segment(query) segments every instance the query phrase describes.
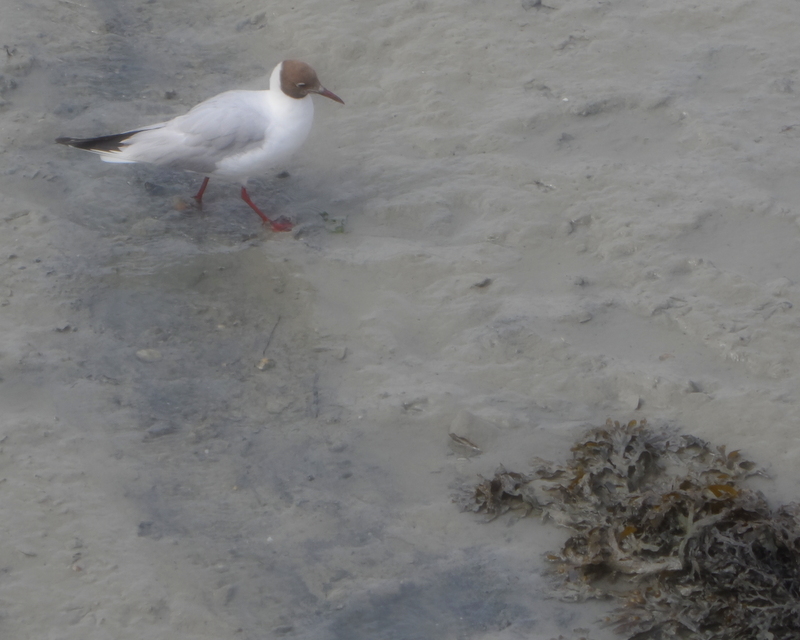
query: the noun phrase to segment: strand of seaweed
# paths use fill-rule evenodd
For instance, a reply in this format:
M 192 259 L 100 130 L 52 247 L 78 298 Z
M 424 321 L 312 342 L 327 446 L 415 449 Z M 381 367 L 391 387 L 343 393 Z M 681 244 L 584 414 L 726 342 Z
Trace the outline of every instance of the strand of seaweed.
M 630 640 L 685 638 L 704 640 L 795 638 L 800 629 L 800 505 L 790 504 L 772 510 L 763 495 L 742 485 L 746 477 L 765 474 L 738 453 L 668 428 L 652 428 L 644 421 L 624 424 L 608 421 L 604 427 L 590 429 L 572 448 L 572 457 L 564 466 L 537 459 L 535 469 L 528 475 L 500 468 L 491 480 L 484 478 L 460 500 L 464 509 L 496 518 L 513 509 L 536 514 L 569 528 L 573 533 L 559 552 L 547 554 L 560 595 L 566 599 L 613 598 L 620 604 L 605 621 Z

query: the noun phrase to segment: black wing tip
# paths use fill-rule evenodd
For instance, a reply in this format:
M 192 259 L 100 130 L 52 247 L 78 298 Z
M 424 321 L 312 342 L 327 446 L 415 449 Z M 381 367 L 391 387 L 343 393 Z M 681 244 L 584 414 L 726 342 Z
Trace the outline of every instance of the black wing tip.
M 91 151 L 120 151 L 123 142 L 142 130 L 136 130 L 118 134 L 114 134 L 92 138 L 81 139 L 77 138 L 62 137 L 56 138 L 55 142 L 76 148 Z

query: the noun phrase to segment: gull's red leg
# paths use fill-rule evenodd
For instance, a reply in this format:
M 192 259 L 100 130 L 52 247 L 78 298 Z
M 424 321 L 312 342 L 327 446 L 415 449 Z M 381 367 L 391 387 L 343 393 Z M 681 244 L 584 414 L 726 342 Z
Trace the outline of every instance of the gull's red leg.
M 202 207 L 202 198 L 207 186 L 209 181 L 209 177 L 205 177 L 201 186 L 197 194 L 193 198 L 197 201 L 198 206 Z
M 269 224 L 274 232 L 278 232 L 289 231 L 293 228 L 293 224 L 284 218 L 280 218 L 274 221 L 267 217 L 251 200 L 244 186 L 242 186 L 241 193 L 242 198 L 261 218 L 265 224 Z

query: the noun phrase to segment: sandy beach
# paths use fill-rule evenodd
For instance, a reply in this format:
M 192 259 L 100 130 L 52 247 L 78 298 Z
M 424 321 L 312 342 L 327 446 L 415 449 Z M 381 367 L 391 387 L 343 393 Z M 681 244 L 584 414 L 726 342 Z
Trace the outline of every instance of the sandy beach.
M 397 0 L 371 3 L 303 1 L 22 0 L 4 11 L 0 38 L 0 637 L 45 640 L 171 640 L 299 638 L 313 640 L 496 640 L 615 637 L 596 622 L 608 605 L 550 600 L 542 554 L 559 546 L 567 533 L 535 519 L 485 521 L 453 504 L 453 493 L 502 466 L 524 470 L 535 456 L 560 461 L 586 425 L 644 417 L 741 452 L 769 470 L 755 485 L 777 504 L 796 500 L 800 451 L 800 181 L 798 177 L 800 54 L 794 2 L 612 0 L 476 2 Z M 118 132 L 167 119 L 224 90 L 266 88 L 270 70 L 285 57 L 305 60 L 347 105 L 318 99 L 312 136 L 291 162 L 247 186 L 255 202 L 296 222 L 295 233 L 272 234 L 239 198 L 237 186 L 211 180 L 202 211 L 188 205 L 202 178 L 145 165 L 111 165 L 53 140 Z M 467 438 L 483 451 L 471 458 L 450 443 L 449 431 Z

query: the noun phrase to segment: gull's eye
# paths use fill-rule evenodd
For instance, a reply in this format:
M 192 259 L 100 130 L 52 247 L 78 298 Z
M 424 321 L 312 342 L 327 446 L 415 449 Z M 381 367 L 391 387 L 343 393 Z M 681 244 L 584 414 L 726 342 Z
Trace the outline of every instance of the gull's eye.
M 296 86 L 299 87 L 305 87 L 306 85 L 306 83 L 297 83 Z

